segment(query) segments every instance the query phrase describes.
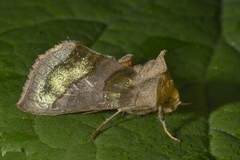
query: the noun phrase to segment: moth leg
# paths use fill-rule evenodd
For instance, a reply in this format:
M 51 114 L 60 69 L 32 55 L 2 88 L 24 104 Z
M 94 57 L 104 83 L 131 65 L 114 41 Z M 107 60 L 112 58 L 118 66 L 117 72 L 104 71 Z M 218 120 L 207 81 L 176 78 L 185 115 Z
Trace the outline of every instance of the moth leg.
M 108 118 L 96 129 L 95 130 L 92 134 L 91 137 L 91 141 L 94 141 L 94 139 L 97 134 L 104 125 L 106 124 L 113 118 L 121 112 L 122 112 L 122 110 L 118 110 L 117 112 Z
M 128 54 L 124 56 L 118 60 L 118 62 L 127 67 L 129 67 L 133 66 L 133 62 L 134 58 L 132 54 Z
M 164 112 L 162 108 L 163 107 L 159 107 L 158 114 L 159 119 L 163 126 L 163 128 L 166 134 L 172 139 L 178 142 L 181 142 L 181 140 L 172 136 L 170 132 L 169 134 L 169 131 L 167 129 L 164 116 Z
M 127 112 L 131 110 L 132 109 L 137 108 L 135 107 L 128 107 L 124 108 L 118 109 L 118 111 L 114 114 L 108 118 L 96 129 L 95 130 L 92 134 L 91 137 L 91 141 L 94 141 L 94 139 L 97 134 L 103 126 L 109 122 L 109 121 L 120 113 L 123 112 Z M 86 112 L 87 114 L 90 112 Z M 90 113 L 92 113 L 91 111 Z

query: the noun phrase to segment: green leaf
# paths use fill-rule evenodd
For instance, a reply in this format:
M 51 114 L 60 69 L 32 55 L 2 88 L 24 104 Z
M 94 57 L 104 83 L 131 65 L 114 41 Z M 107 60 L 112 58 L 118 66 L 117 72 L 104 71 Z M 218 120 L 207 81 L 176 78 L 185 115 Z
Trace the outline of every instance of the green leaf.
M 240 140 L 240 124 L 239 126 L 240 119 L 240 115 L 239 117 L 240 111 L 240 103 L 235 103 L 237 104 L 231 104 L 225 105 L 215 111 L 211 113 L 211 116 L 209 120 L 210 124 L 210 135 L 212 136 L 210 144 L 210 147 L 213 154 L 220 158 L 225 159 L 238 159 L 240 154 L 240 144 L 239 146 Z
M 240 159 L 240 71 L 240 33 L 239 16 L 240 1 L 235 0 L 212 1 L 206 0 L 161 0 L 155 1 L 133 0 L 120 0 L 116 1 L 104 0 L 84 0 L 34 1 L 27 0 L 19 1 L 6 1 L 0 0 L 0 7 L 0 121 L 0 140 L 1 154 L 0 159 L 64 159 L 68 160 L 91 159 L 151 159 Z M 109 111 L 84 115 L 82 113 L 57 116 L 35 116 L 21 111 L 16 106 L 29 71 L 36 58 L 50 48 L 66 39 L 82 41 L 87 46 L 103 54 L 113 55 L 119 58 L 128 53 L 134 54 L 136 63 L 143 63 L 151 59 L 156 58 L 160 51 L 164 49 L 168 50 L 166 57 L 168 68 L 181 95 L 182 102 L 191 102 L 191 105 L 181 106 L 174 112 L 165 116 L 167 127 L 172 134 L 183 141 L 178 143 L 170 139 L 164 132 L 161 124 L 157 118 L 157 114 L 153 113 L 143 116 L 125 114 L 117 116 L 104 127 L 98 135 L 94 143 L 89 141 L 90 135 L 104 120 L 112 115 L 115 111 Z

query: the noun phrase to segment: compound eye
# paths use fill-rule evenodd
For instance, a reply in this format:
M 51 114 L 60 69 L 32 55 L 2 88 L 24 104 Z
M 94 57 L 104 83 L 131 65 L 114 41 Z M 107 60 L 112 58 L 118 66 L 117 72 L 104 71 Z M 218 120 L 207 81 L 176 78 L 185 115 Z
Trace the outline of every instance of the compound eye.
M 169 105 L 172 99 L 173 98 L 168 98 L 164 101 L 163 105 Z

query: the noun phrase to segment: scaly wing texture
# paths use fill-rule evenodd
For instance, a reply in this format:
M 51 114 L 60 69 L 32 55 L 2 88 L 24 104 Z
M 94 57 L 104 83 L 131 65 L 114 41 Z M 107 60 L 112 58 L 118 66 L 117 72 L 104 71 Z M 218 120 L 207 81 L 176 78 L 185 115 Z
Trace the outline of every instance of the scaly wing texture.
M 96 52 L 89 49 L 78 42 L 70 41 L 65 41 L 46 52 L 46 54 L 40 56 L 33 66 L 33 70 L 29 74 L 29 79 L 26 83 L 21 98 L 18 103 L 19 108 L 27 112 L 40 115 L 52 115 L 72 113 L 77 112 L 94 111 L 118 108 L 120 106 L 119 101 L 120 98 L 124 99 L 122 103 L 127 101 L 132 98 L 126 95 L 132 85 L 132 79 L 135 73 L 135 71 L 120 64 L 110 56 L 104 56 Z

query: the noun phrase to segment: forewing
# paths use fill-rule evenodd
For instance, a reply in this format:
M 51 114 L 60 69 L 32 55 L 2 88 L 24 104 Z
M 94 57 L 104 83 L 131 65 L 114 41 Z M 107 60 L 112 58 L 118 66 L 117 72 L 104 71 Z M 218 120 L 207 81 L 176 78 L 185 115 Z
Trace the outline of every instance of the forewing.
M 33 70 L 29 73 L 29 79 L 26 83 L 21 97 L 17 105 L 22 110 L 33 114 L 44 115 L 51 115 L 64 114 L 78 112 L 94 111 L 118 108 L 122 99 L 128 100 L 123 97 L 132 97 L 127 95 L 135 95 L 131 93 L 132 81 L 135 71 L 118 63 L 117 61 L 110 57 L 104 56 L 89 49 L 78 42 L 70 41 L 65 41 L 54 48 L 49 50 L 44 55 L 40 56 L 33 66 Z

